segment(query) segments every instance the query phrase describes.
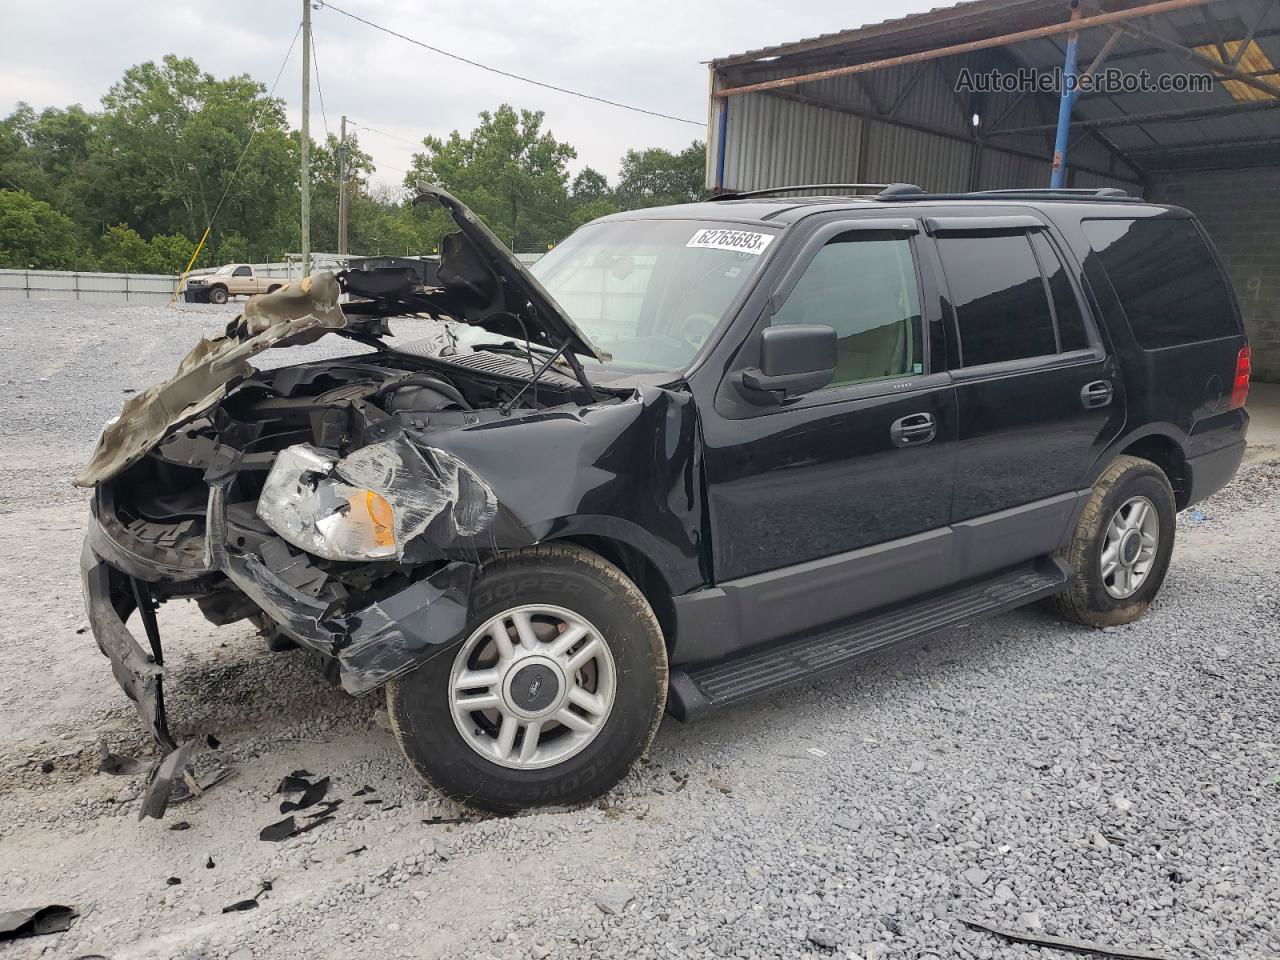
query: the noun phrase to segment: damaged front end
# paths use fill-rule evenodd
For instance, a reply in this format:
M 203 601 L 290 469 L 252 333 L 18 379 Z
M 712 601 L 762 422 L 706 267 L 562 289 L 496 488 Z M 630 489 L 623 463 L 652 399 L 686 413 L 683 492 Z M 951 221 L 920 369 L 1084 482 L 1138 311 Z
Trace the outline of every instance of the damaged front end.
M 202 341 L 182 362 L 174 377 L 131 398 L 119 418 L 108 425 L 77 484 L 95 488 L 91 521 L 81 561 L 90 629 L 154 739 L 184 768 L 186 758 L 167 725 L 162 684 L 164 662 L 155 610 L 168 599 L 192 599 L 215 625 L 252 620 L 275 649 L 303 647 L 322 655 L 349 693 L 365 693 L 415 668 L 464 631 L 472 579 L 485 559 L 536 540 L 468 463 L 432 442 L 443 433 L 527 416 L 548 407 L 601 400 L 572 355 L 596 356 L 592 347 L 519 268 L 463 206 L 449 206 L 461 230 L 447 239 L 435 287 L 402 275 L 322 274 L 252 301 L 221 337 Z M 408 314 L 457 325 L 470 323 L 505 336 L 511 322 L 554 355 L 530 392 L 529 359 L 500 352 L 472 358 L 446 336 L 389 350 L 382 345 L 389 316 Z M 247 361 L 265 349 L 308 343 L 333 333 L 375 348 L 376 352 L 261 371 Z M 146 634 L 145 648 L 125 625 L 136 610 Z M 149 799 L 143 812 L 159 816 L 165 805 Z

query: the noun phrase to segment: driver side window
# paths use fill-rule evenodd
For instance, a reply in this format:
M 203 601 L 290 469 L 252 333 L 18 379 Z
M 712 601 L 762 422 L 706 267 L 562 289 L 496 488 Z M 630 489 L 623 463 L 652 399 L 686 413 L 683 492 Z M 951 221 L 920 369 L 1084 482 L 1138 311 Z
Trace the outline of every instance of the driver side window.
M 252 275 L 251 269 L 247 266 L 240 266 L 235 269 L 233 276 L 238 277 L 248 277 Z
M 920 297 L 910 240 L 899 235 L 861 231 L 838 236 L 819 250 L 778 312 L 772 317 L 771 324 L 818 324 L 833 327 L 837 335 L 837 364 L 831 387 L 924 373 Z

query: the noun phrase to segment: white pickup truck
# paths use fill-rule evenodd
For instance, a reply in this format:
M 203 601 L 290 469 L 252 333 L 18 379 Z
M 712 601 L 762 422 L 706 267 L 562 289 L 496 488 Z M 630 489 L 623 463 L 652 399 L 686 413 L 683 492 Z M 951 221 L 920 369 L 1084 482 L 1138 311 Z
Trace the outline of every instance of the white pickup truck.
M 229 298 L 235 296 L 248 296 L 272 292 L 288 283 L 280 278 L 259 276 L 250 264 L 227 264 L 211 274 L 188 278 L 183 290 L 184 299 L 188 302 L 208 302 L 218 304 L 226 303 Z

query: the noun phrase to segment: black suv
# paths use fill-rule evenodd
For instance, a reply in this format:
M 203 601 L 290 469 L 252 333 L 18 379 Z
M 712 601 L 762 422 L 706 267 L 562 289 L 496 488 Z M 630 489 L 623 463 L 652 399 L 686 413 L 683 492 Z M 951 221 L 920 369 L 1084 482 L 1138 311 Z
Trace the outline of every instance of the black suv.
M 219 338 L 200 342 L 172 379 L 130 399 L 76 482 L 97 488 L 82 565 L 93 633 L 152 734 L 170 752 L 148 794 L 148 812 L 159 813 L 193 746 L 174 739 L 165 723 L 158 604 L 192 597 L 212 622 L 254 621 L 273 649 L 311 649 L 352 694 L 384 687 L 394 734 L 417 771 L 450 795 L 492 810 L 581 801 L 613 786 L 652 739 L 665 708 L 681 719 L 856 660 L 872 651 L 1045 598 L 1066 618 L 1097 626 L 1131 622 L 1150 605 L 1170 565 L 1177 512 L 1221 488 L 1239 467 L 1245 444 L 1249 354 L 1236 303 L 1215 252 L 1192 214 L 1104 191 L 1027 191 L 942 196 L 899 184 L 871 196 L 745 196 L 609 216 L 583 227 L 527 271 L 463 205 L 441 190 L 426 191 L 456 222 L 430 283 L 403 270 L 326 273 L 251 302 Z M 362 346 L 345 357 L 259 371 L 247 362 L 256 353 L 333 333 Z M 390 335 L 389 317 L 429 318 L 430 336 L 410 341 Z M 145 652 L 124 624 L 135 609 L 150 644 Z

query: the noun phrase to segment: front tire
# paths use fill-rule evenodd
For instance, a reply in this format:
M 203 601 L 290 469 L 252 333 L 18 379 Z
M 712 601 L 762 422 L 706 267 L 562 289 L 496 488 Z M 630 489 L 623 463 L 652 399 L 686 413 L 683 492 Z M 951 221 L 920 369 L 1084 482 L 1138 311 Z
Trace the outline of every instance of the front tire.
M 420 775 L 452 798 L 488 810 L 507 813 L 539 805 L 569 805 L 589 800 L 614 786 L 651 742 L 666 706 L 667 660 L 661 629 L 644 595 L 617 567 L 594 554 L 572 546 L 550 544 L 513 553 L 488 565 L 474 586 L 464 639 L 387 686 L 388 713 L 400 747 Z
M 1118 456 L 1099 477 L 1081 516 L 1065 557 L 1073 572 L 1066 591 L 1052 599 L 1057 613 L 1066 619 L 1096 627 L 1127 624 L 1143 616 L 1161 587 L 1169 566 L 1175 538 L 1176 502 L 1167 476 L 1153 462 L 1130 456 Z
M 228 300 L 228 293 L 226 289 L 219 286 L 215 286 L 210 289 L 209 294 L 209 299 L 212 304 L 225 304 Z

